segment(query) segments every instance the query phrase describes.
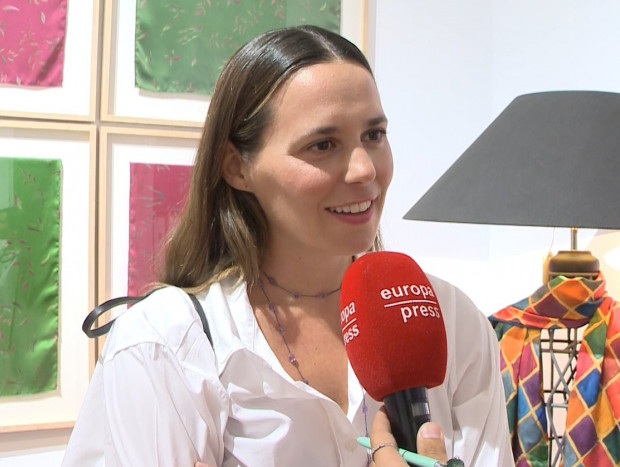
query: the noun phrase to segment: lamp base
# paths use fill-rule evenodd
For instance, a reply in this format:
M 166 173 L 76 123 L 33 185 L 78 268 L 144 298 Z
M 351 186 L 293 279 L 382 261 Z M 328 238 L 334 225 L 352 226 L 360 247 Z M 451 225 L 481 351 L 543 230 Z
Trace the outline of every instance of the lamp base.
M 560 275 L 568 277 L 585 277 L 591 279 L 596 278 L 599 272 L 599 260 L 592 255 L 590 251 L 580 250 L 569 250 L 565 251 L 559 251 L 556 255 L 549 259 L 548 266 L 547 281 Z

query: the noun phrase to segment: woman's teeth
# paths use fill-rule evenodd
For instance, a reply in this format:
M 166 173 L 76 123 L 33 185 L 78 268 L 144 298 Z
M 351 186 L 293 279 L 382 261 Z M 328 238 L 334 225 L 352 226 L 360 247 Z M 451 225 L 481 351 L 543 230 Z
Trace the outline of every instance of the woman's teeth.
M 358 213 L 367 211 L 371 205 L 371 201 L 364 201 L 366 202 L 352 204 L 347 206 L 342 206 L 338 207 L 330 208 L 330 211 L 337 213 Z

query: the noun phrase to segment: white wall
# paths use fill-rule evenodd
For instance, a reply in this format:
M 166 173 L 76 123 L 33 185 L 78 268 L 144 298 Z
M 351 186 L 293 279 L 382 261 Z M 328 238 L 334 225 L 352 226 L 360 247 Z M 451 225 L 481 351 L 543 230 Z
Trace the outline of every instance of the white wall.
M 411 254 L 429 272 L 449 280 L 465 290 L 487 314 L 530 294 L 541 282 L 541 264 L 548 250 L 568 249 L 570 236 L 567 231 L 538 228 L 457 225 L 406 221 L 401 218 L 415 202 L 505 107 L 516 96 L 528 92 L 568 89 L 584 89 L 620 92 L 620 3 L 615 0 L 559 0 L 506 2 L 498 0 L 369 0 L 377 18 L 370 30 L 376 41 L 372 50 L 377 80 L 390 123 L 389 134 L 395 160 L 395 174 L 386 208 L 383 226 L 387 247 Z M 4 435 L 0 447 L 0 467 L 19 466 L 60 465 L 67 432 Z M 580 231 L 579 247 L 591 249 L 600 260 L 612 295 L 620 298 L 620 235 L 616 232 Z
M 530 294 L 542 284 L 542 263 L 547 253 L 570 248 L 570 232 L 566 229 L 502 227 L 408 221 L 401 219 L 404 214 L 516 96 L 532 92 L 576 89 L 620 92 L 620 63 L 617 59 L 620 47 L 620 2 L 609 0 L 595 2 L 558 0 L 506 2 L 498 0 L 473 0 L 466 2 L 455 0 L 376 0 L 373 61 L 384 106 L 390 121 L 388 132 L 395 160 L 395 175 L 387 203 L 383 226 L 387 248 L 409 253 L 429 272 L 449 280 L 467 292 L 485 313 L 489 314 Z M 577 247 L 591 250 L 599 258 L 611 295 L 620 297 L 620 262 L 614 249 L 620 246 L 620 233 L 609 231 L 580 230 Z
M 5 433 L 0 436 L 0 467 L 49 467 L 60 466 L 69 437 L 70 433 L 70 429 L 59 429 L 57 430 L 27 431 L 11 433 Z

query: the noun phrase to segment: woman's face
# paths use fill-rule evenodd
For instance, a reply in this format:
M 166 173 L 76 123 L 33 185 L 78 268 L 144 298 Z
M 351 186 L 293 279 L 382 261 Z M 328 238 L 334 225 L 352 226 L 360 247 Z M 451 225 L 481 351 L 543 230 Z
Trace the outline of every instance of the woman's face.
M 373 78 L 365 68 L 352 62 L 340 61 L 313 65 L 303 68 L 290 77 L 273 96 L 270 103 L 274 119 L 264 132 L 262 148 L 249 161 L 241 163 L 241 189 L 253 192 L 265 212 L 269 227 L 268 250 L 276 246 L 291 252 L 307 251 L 313 254 L 352 255 L 366 250 L 373 244 L 393 170 L 391 150 L 386 135 L 387 122 Z

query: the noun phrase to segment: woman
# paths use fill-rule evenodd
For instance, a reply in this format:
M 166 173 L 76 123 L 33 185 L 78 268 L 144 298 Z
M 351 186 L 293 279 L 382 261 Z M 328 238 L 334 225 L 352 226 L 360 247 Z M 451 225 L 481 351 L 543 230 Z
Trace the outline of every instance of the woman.
M 368 451 L 357 444 L 355 438 L 369 434 L 370 424 L 381 404 L 366 395 L 349 366 L 341 334 L 339 315 L 339 287 L 344 272 L 357 255 L 379 247 L 379 221 L 393 169 L 391 151 L 386 137 L 387 123 L 371 70 L 362 53 L 344 38 L 316 27 L 298 27 L 267 32 L 242 47 L 224 68 L 214 90 L 197 155 L 187 206 L 167 245 L 161 282 L 171 285 L 150 295 L 118 319 L 105 344 L 67 451 L 65 465 L 91 465 L 105 457 L 106 465 L 193 465 L 197 461 L 211 465 L 325 465 L 364 466 L 370 462 Z M 504 435 L 505 412 L 496 362 L 497 354 L 469 357 L 449 363 L 447 380 L 430 403 L 437 405 L 450 456 L 459 455 L 470 464 L 501 465 L 508 449 Z M 475 323 L 472 339 L 492 348 L 491 340 L 497 345 L 485 317 L 465 302 L 461 318 Z M 187 292 L 195 293 L 206 313 L 213 339 L 211 348 Z M 449 285 L 436 281 L 444 295 L 447 310 L 455 309 L 456 293 Z

